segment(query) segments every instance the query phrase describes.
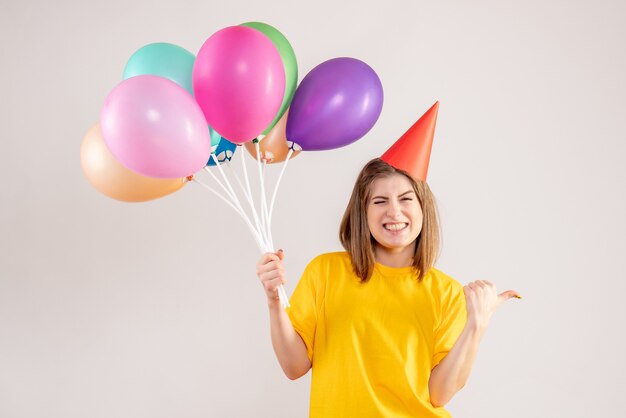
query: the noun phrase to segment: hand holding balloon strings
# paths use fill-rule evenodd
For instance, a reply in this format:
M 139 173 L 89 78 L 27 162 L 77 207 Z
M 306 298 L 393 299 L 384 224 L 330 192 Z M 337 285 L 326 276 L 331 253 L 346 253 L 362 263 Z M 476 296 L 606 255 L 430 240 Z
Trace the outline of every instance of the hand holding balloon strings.
M 222 29 L 209 37 L 200 49 L 194 65 L 192 74 L 195 97 L 206 118 L 209 125 L 234 144 L 242 144 L 256 137 L 263 131 L 272 127 L 276 120 L 280 119 L 291 97 L 286 98 L 285 93 L 289 85 L 293 85 L 297 76 L 297 70 L 294 65 L 288 79 L 283 57 L 295 63 L 295 57 L 289 44 L 280 33 L 269 25 L 258 23 L 251 23 Z M 263 220 L 266 210 L 262 206 L 260 218 L 254 206 L 246 169 L 244 175 L 248 188 L 244 189 L 240 181 L 238 183 L 249 204 L 254 222 L 254 226 L 245 212 L 234 190 L 214 155 L 210 156 L 217 165 L 224 183 L 219 182 L 209 169 L 205 169 L 222 188 L 250 229 L 262 252 L 273 251 L 271 239 Z M 262 189 L 261 205 L 266 205 L 262 172 L 258 171 Z M 288 305 L 285 290 L 281 289 L 281 300 L 284 306 Z
M 237 182 L 249 205 L 254 223 L 248 218 L 232 187 L 220 166 L 218 166 L 224 185 L 208 168 L 204 168 L 213 178 L 232 201 L 232 205 L 247 224 L 263 253 L 274 252 L 273 239 L 271 232 L 274 205 L 278 189 L 289 160 L 297 150 L 325 150 L 337 148 L 347 145 L 359 139 L 373 127 L 381 112 L 383 97 L 382 86 L 376 74 L 367 64 L 352 58 L 336 58 L 320 64 L 309 73 L 297 89 L 290 107 L 288 117 L 284 116 L 279 121 L 285 123 L 284 127 L 276 125 L 268 134 L 268 138 L 275 136 L 282 137 L 282 128 L 286 132 L 280 140 L 289 148 L 273 192 L 269 207 L 266 196 L 264 168 L 269 160 L 260 152 L 263 141 L 253 140 L 247 148 L 257 162 L 257 169 L 261 191 L 259 213 L 255 207 L 243 154 L 242 156 L 242 169 L 246 188 L 235 174 Z M 277 290 L 283 306 L 288 306 L 286 293 L 281 283 Z M 339 94 L 343 99 L 340 103 L 335 99 Z M 315 109 L 311 110 L 311 103 L 315 103 Z M 317 125 L 310 124 L 313 119 Z
M 93 127 L 84 140 L 81 152 L 83 170 L 94 187 L 111 198 L 131 202 L 152 200 L 176 191 L 189 181 L 199 184 L 222 200 L 243 219 L 263 253 L 274 252 L 271 228 L 277 192 L 289 161 L 303 150 L 329 150 L 347 145 L 361 138 L 373 127 L 381 112 L 383 97 L 382 84 L 374 71 L 365 63 L 353 58 L 335 58 L 322 63 L 309 72 L 297 88 L 297 65 L 294 52 L 286 38 L 275 28 L 261 22 L 250 22 L 220 30 L 206 40 L 196 57 L 184 48 L 165 43 L 149 44 L 135 52 L 124 69 L 124 80 L 110 92 L 101 111 L 100 124 Z M 256 161 L 260 187 L 260 209 L 256 210 L 243 152 L 242 159 L 243 183 L 229 162 L 238 146 L 243 144 Z M 283 162 L 269 202 L 265 187 L 267 164 Z M 249 217 L 220 164 L 227 164 L 249 206 Z M 200 181 L 194 174 L 201 169 L 205 170 L 219 186 L 220 191 Z M 288 306 L 288 298 L 281 283 L 278 292 L 282 306 Z M 220 179 L 211 169 L 217 165 Z
M 239 199 L 229 180 L 213 153 L 210 157 L 215 160 L 222 179 L 221 182 L 207 166 L 205 169 L 212 177 L 215 182 L 221 187 L 226 196 L 225 196 L 203 183 L 194 177 L 193 181 L 199 184 L 216 195 L 233 209 L 244 221 L 250 230 L 260 249 L 264 253 L 273 252 L 274 250 L 270 227 L 271 223 L 268 217 L 264 223 L 263 219 L 269 212 L 267 206 L 267 200 L 265 196 L 265 178 L 262 174 L 261 160 L 257 158 L 257 162 L 259 177 L 259 181 L 261 185 L 261 207 L 258 213 L 255 206 L 253 196 L 251 192 L 250 184 L 244 156 L 242 153 L 242 169 L 246 188 L 233 170 L 233 174 L 241 191 L 248 202 L 254 223 L 254 225 L 243 208 Z M 288 298 L 283 285 L 278 286 L 278 293 L 282 306 L 289 307 Z M 275 187 L 275 193 L 278 187 L 278 181 Z M 282 164 L 286 165 L 287 161 Z M 261 217 L 258 216 L 260 211 Z

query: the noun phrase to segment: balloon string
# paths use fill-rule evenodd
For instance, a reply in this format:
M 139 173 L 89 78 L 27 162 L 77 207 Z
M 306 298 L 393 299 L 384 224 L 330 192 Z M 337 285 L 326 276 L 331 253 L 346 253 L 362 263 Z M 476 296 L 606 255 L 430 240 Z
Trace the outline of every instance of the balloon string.
M 258 217 L 251 194 L 246 190 L 239 177 L 232 166 L 231 166 L 229 161 L 226 161 L 226 164 L 229 168 L 234 176 L 239 186 L 247 201 L 250 206 L 257 232 L 258 231 L 261 231 Z M 243 162 L 243 155 L 242 160 Z
M 235 200 L 234 199 L 229 191 L 225 186 L 215 175 L 209 168 L 210 167 L 205 166 L 204 169 L 207 173 L 209 173 L 214 180 L 231 200 Z
M 261 165 L 260 148 L 258 141 L 255 144 L 257 159 L 257 163 L 261 188 L 261 202 L 262 220 L 262 224 L 266 231 L 269 238 L 267 242 L 268 246 L 273 253 L 275 251 L 271 234 L 267 202 L 265 190 L 264 166 Z M 278 286 L 278 293 L 281 305 L 285 308 L 290 307 L 289 300 L 283 285 L 282 284 Z M 263 221 L 267 220 L 267 222 Z
M 245 156 L 246 158 L 246 153 L 241 153 L 241 165 L 243 172 L 243 177 L 246 183 L 247 195 L 250 196 L 250 206 L 254 215 L 254 217 L 257 221 L 257 227 L 260 234 L 262 230 L 261 225 L 254 203 L 254 198 L 252 194 L 252 190 L 250 187 L 250 180 L 248 177 L 248 169 L 246 165 Z M 264 252 L 265 246 L 260 250 Z
M 265 185 L 267 161 L 265 158 L 261 158 L 260 143 L 265 137 L 265 135 L 258 135 L 256 143 L 254 141 L 257 159 L 256 160 L 261 163 L 262 168 L 260 174 L 260 183 L 262 191 L 261 211 L 262 219 L 262 224 L 267 238 L 268 246 L 271 251 L 274 251 L 273 239 L 271 231 L 269 227 L 268 219 L 267 202 L 265 189 Z
M 243 188 L 241 181 L 233 170 L 232 172 L 244 194 L 248 199 L 257 227 L 255 228 L 240 203 L 217 158 L 212 154 L 211 156 L 218 167 L 228 189 L 222 184 L 212 171 L 207 167 L 204 168 L 222 188 L 228 197 L 231 198 L 232 202 L 211 187 L 202 183 L 193 177 L 191 179 L 213 193 L 235 211 L 244 221 L 248 227 L 259 248 L 262 253 L 272 251 L 266 236 L 263 233 L 263 229 L 259 228 L 258 217 L 253 200 L 248 175 L 243 153 L 242 158 L 242 165 L 245 176 L 244 177 L 246 183 L 247 191 Z M 290 306 L 288 296 L 282 284 L 277 288 L 282 308 L 286 308 Z
M 239 177 L 232 166 L 230 165 L 230 161 L 226 160 L 224 162 L 229 169 L 232 174 L 235 178 L 242 191 L 247 198 L 249 196 L 244 187 Z
M 254 204 L 253 195 L 251 191 L 249 178 L 248 176 L 247 167 L 245 163 L 245 154 L 247 153 L 242 153 L 242 164 L 247 191 L 247 195 L 249 196 L 249 202 L 255 219 L 257 223 L 257 228 L 261 237 L 263 238 L 264 246 L 261 250 L 263 252 L 269 251 L 268 240 L 267 235 L 263 227 L 262 220 L 259 215 Z
M 262 168 L 261 156 L 259 142 L 255 142 L 255 146 L 257 159 L 257 163 L 259 179 L 261 190 L 261 223 L 263 231 L 267 231 L 267 202 L 265 192 L 265 183 Z M 268 238 L 267 242 L 270 248 L 274 251 L 273 242 L 269 238 L 269 234 L 265 234 Z
M 260 148 L 258 142 L 255 142 L 256 158 L 256 163 L 258 170 L 259 182 L 259 186 L 262 193 L 264 181 L 263 178 L 263 174 L 261 170 L 261 159 Z M 260 201 L 260 205 L 261 225 L 263 230 L 266 231 L 266 226 L 265 213 L 263 209 L 263 195 L 261 193 Z
M 277 193 L 280 183 L 292 154 L 293 154 L 294 150 L 290 149 L 287 155 L 286 159 L 283 164 L 277 181 L 275 185 L 271 201 L 269 213 L 269 224 L 271 228 L 274 205 Z
M 227 187 L 234 202 L 241 210 L 241 206 L 237 197 L 221 166 L 221 164 L 214 153 L 213 154 L 212 152 L 211 157 L 219 171 L 222 178 Z M 208 171 L 208 166 L 204 168 Z
M 230 191 L 230 193 L 232 197 L 233 202 L 239 210 L 243 213 L 245 213 L 238 198 L 225 174 L 225 173 L 218 160 L 214 153 L 213 154 L 212 152 L 211 157 L 215 163 L 226 185 Z
M 241 212 L 229 201 L 217 191 L 205 184 L 201 182 L 195 178 L 191 180 L 208 190 L 214 194 L 223 201 L 235 211 L 245 222 L 249 228 L 254 238 L 259 246 L 260 247 L 262 246 L 260 237 L 259 237 L 258 233 L 255 228 L 251 225 L 249 218 L 245 214 Z
M 267 201 L 266 199 L 264 202 L 264 213 L 266 220 L 266 225 L 267 235 L 271 244 L 272 248 L 273 246 L 273 239 L 271 229 L 271 222 L 269 216 Z M 265 181 L 265 173 L 267 165 L 267 160 L 264 159 L 262 169 L 263 167 L 263 181 Z M 264 191 L 264 196 L 266 196 L 266 194 Z
M 215 154 L 211 154 L 211 157 L 215 163 L 218 168 L 223 179 L 230 192 L 233 202 L 238 209 L 241 213 L 245 214 L 241 204 L 230 182 L 226 176 L 224 171 L 216 157 Z M 261 249 L 266 245 L 266 239 L 263 234 L 263 231 L 258 229 L 254 229 L 260 238 L 260 243 L 259 245 Z M 247 217 L 248 222 L 252 228 L 252 226 Z

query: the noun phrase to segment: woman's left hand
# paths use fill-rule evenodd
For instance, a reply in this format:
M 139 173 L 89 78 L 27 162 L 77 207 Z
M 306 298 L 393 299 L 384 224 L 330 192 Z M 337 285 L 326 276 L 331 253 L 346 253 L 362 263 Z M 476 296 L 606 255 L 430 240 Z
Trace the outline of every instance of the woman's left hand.
M 467 314 L 468 323 L 474 324 L 480 329 L 485 329 L 491 317 L 498 307 L 507 300 L 514 297 L 521 299 L 519 293 L 513 290 L 508 290 L 498 294 L 495 286 L 491 282 L 484 280 L 477 280 L 464 286 L 464 290 L 466 301 Z

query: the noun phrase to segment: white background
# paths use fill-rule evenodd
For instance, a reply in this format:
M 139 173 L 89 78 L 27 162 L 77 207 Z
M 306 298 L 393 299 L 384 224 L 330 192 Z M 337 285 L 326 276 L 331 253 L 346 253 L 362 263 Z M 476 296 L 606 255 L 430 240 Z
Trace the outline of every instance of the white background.
M 428 180 L 440 204 L 445 244 L 437 266 L 463 283 L 478 279 L 492 280 L 500 290 L 516 289 L 525 299 L 508 301 L 493 317 L 468 384 L 447 407 L 457 417 L 559 417 L 624 416 L 624 357 L 626 197 L 625 141 L 626 5 L 618 1 L 488 1 L 462 2 L 266 1 L 30 1 L 0 0 L 0 119 L 2 192 L 0 216 L 0 417 L 107 417 L 306 417 L 311 374 L 293 383 L 283 376 L 271 348 L 265 297 L 253 270 L 259 253 L 243 222 L 217 199 L 193 183 L 167 198 L 141 204 L 124 204 L 105 197 L 91 187 L 80 169 L 79 148 L 84 134 L 97 121 L 105 96 L 121 79 L 125 62 L 137 48 L 152 42 L 171 42 L 196 53 L 204 41 L 218 29 L 252 20 L 267 22 L 285 33 L 297 54 L 301 78 L 316 65 L 335 56 L 352 56 L 371 64 L 382 80 L 386 99 L 380 120 L 364 139 L 336 151 L 301 154 L 289 166 L 275 206 L 274 236 L 277 247 L 285 249 L 290 295 L 306 263 L 319 253 L 341 249 L 336 232 L 357 173 L 365 162 L 383 152 L 438 99 L 441 103 Z

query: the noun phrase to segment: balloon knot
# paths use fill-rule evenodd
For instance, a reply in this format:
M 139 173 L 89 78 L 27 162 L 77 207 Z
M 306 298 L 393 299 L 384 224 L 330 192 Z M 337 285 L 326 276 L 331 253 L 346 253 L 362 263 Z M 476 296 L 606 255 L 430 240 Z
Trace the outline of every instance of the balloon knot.
M 186 177 L 187 182 L 188 181 L 192 181 L 194 177 L 193 175 L 190 175 Z

